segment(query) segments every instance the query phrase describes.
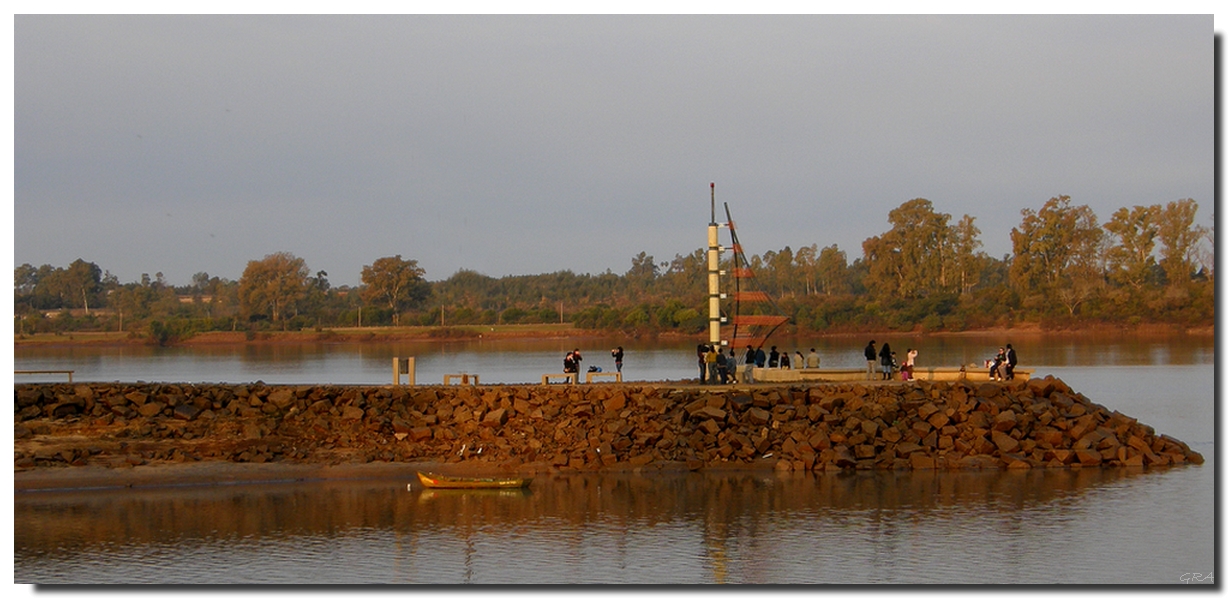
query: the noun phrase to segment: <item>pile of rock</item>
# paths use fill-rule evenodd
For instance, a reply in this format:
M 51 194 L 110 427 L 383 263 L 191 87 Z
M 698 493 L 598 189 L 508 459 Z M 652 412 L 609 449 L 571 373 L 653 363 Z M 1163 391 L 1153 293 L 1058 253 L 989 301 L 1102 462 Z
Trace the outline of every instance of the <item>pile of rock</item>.
M 683 462 L 688 468 L 764 465 L 798 470 L 1075 467 L 1098 466 L 1150 467 L 1204 462 L 1198 453 L 1130 417 L 1097 405 L 1053 377 L 1008 383 L 928 382 L 874 385 L 852 383 L 793 386 L 720 387 L 605 384 L 571 386 L 387 387 L 149 384 L 16 384 L 16 459 L 18 467 L 92 463 L 122 466 L 158 461 L 196 460 L 349 462 L 390 461 L 476 462 L 582 470 Z

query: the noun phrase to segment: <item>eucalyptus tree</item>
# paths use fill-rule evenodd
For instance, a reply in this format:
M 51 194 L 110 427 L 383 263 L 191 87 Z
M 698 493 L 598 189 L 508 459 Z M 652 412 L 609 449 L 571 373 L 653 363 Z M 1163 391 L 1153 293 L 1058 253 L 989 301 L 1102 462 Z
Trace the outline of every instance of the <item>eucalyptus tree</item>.
M 984 261 L 983 256 L 977 256 L 977 250 L 983 245 L 978 237 L 981 231 L 974 224 L 975 218 L 969 215 L 964 215 L 962 219 L 952 228 L 950 236 L 951 256 L 959 281 L 958 288 L 961 295 L 967 295 L 980 281 L 980 275 L 984 267 Z
M 1020 211 L 1023 216 L 1020 226 L 1012 229 L 1011 236 L 1014 251 L 1010 269 L 1011 284 L 1027 303 L 1040 307 L 1046 296 L 1058 298 L 1071 315 L 1103 285 L 1103 276 L 1097 266 L 1103 230 L 1098 224 L 1096 216 L 1088 205 L 1070 206 L 1070 197 L 1064 195 L 1049 199 L 1038 212 L 1028 208 Z
M 1207 229 L 1193 223 L 1199 205 L 1192 199 L 1188 198 L 1168 203 L 1157 215 L 1157 235 L 1161 244 L 1159 265 L 1163 268 L 1169 285 L 1178 286 L 1186 286 L 1195 271 L 1195 258 L 1199 248 L 1199 241 L 1209 237 Z
M 819 252 L 817 244 L 812 244 L 808 246 L 799 247 L 794 256 L 795 267 L 795 271 L 799 277 L 804 281 L 804 291 L 806 295 L 818 294 L 819 278 L 817 264 Z
M 841 251 L 836 244 L 821 249 L 816 262 L 816 267 L 818 274 L 819 285 L 823 293 L 827 295 L 848 293 L 851 289 L 850 270 L 845 252 Z
M 1104 224 L 1104 229 L 1113 235 L 1115 241 L 1106 252 L 1107 273 L 1110 280 L 1138 291 L 1147 283 L 1147 279 L 1156 263 L 1154 252 L 1159 231 L 1158 223 L 1162 208 L 1158 205 L 1152 206 L 1135 206 L 1130 209 L 1123 207 L 1114 212 L 1109 222 Z
M 863 244 L 868 270 L 865 281 L 868 290 L 874 294 L 905 299 L 919 297 L 947 290 L 953 278 L 950 215 L 934 211 L 932 202 L 923 198 L 916 198 L 902 204 L 887 215 L 892 229 L 879 236 L 869 238 Z

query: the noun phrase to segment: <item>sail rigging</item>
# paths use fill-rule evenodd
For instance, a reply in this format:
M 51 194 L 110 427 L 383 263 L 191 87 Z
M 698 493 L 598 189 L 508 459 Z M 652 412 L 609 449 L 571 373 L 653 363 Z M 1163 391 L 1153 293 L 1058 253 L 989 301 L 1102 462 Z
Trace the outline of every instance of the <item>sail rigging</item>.
M 766 291 L 762 290 L 747 259 L 737 235 L 736 228 L 727 203 L 724 206 L 731 239 L 731 262 L 729 272 L 732 279 L 732 293 L 728 294 L 732 300 L 732 315 L 727 319 L 732 326 L 732 335 L 727 343 L 732 348 L 750 347 L 757 349 L 763 346 L 774 332 L 790 320 Z

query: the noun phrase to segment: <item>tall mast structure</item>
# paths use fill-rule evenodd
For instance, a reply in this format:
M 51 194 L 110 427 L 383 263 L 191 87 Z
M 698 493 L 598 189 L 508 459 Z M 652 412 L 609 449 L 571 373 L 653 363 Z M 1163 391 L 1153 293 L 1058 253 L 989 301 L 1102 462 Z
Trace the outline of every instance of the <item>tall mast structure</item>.
M 716 221 L 715 202 L 715 185 L 713 181 L 710 185 L 711 193 L 711 215 L 708 227 L 708 240 L 707 257 L 708 271 L 709 333 L 709 344 L 715 347 L 722 345 L 720 330 L 722 321 L 720 313 L 720 302 L 723 297 L 720 292 L 720 253 L 723 249 L 719 244 L 718 230 L 721 225 Z

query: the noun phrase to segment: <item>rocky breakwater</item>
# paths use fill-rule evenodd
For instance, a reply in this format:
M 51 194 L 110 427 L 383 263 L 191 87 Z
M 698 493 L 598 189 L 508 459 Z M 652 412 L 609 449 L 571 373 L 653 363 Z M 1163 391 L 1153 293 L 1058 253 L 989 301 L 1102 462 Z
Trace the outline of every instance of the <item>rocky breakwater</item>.
M 15 384 L 15 464 L 17 469 L 87 465 L 130 467 L 149 463 L 196 461 L 359 463 L 375 461 L 467 464 L 482 468 L 535 471 L 655 467 L 770 467 L 797 470 L 1088 467 L 1154 467 L 1203 462 L 1202 455 L 1126 415 L 1097 405 L 1059 380 L 1050 377 L 1009 383 L 933 382 L 732 387 L 614 384 L 569 386 L 387 387 L 148 384 Z

